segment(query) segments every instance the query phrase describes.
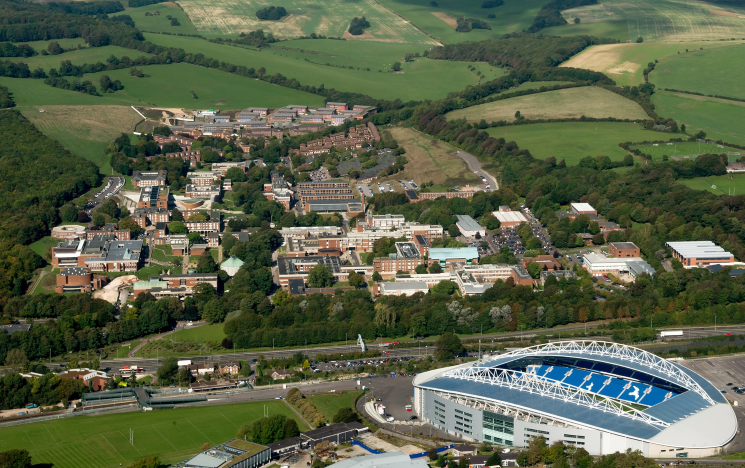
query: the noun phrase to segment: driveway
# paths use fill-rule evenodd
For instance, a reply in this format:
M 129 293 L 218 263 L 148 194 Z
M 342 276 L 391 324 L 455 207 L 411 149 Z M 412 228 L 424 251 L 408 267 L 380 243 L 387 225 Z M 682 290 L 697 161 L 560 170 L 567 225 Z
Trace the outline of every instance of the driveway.
M 474 156 L 468 153 L 461 151 L 456 151 L 456 155 L 462 159 L 467 165 L 469 169 L 478 175 L 486 178 L 488 183 L 491 185 L 492 190 L 498 190 L 499 186 L 495 177 L 482 169 L 482 165 L 480 161 Z

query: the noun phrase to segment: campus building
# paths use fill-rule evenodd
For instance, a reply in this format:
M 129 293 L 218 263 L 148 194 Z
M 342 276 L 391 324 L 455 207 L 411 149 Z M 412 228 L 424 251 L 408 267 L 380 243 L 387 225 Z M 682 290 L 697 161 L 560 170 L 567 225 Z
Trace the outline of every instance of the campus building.
M 673 258 L 679 260 L 686 268 L 703 267 L 714 264 L 730 264 L 734 263 L 734 255 L 710 241 L 682 241 L 680 242 L 667 242 L 666 244 L 671 250 Z

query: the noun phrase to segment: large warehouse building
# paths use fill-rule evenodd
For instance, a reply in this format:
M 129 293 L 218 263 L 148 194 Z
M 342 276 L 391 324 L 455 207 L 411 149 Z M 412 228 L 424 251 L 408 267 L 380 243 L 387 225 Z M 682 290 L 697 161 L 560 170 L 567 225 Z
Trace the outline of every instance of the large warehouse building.
M 736 435 L 738 424 L 733 409 L 717 388 L 696 373 L 676 363 L 636 348 L 615 343 L 582 341 L 567 341 L 539 345 L 485 358 L 475 362 L 419 374 L 415 379 L 415 408 L 422 419 L 465 440 L 484 441 L 507 446 L 526 447 L 533 436 L 544 436 L 549 444 L 559 441 L 584 448 L 591 454 L 600 455 L 633 449 L 651 457 L 697 457 L 715 455 Z

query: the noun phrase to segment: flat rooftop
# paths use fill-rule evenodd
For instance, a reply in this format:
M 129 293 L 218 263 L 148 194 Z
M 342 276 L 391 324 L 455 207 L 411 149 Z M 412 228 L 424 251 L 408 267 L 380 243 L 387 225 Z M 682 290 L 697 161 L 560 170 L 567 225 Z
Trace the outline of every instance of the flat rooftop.
M 467 215 L 456 215 L 457 219 L 457 223 L 462 230 L 473 231 L 479 231 L 485 229 L 474 220 L 471 216 Z
M 733 254 L 727 251 L 710 241 L 681 241 L 679 242 L 668 242 L 665 244 L 674 251 L 684 258 L 713 259 L 720 259 L 733 257 Z

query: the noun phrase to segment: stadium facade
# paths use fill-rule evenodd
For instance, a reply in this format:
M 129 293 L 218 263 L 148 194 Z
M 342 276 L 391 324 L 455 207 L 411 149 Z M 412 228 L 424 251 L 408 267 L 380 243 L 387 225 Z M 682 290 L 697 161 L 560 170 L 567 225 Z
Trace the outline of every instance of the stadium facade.
M 698 457 L 716 455 L 737 434 L 738 424 L 734 411 L 720 391 L 704 378 L 680 365 L 637 348 L 615 343 L 590 341 L 565 341 L 534 346 L 483 358 L 476 362 L 418 374 L 414 380 L 415 409 L 423 420 L 466 440 L 487 442 L 509 446 L 526 447 L 533 436 L 544 436 L 549 444 L 559 441 L 584 448 L 593 456 L 628 450 L 640 450 L 647 457 Z

